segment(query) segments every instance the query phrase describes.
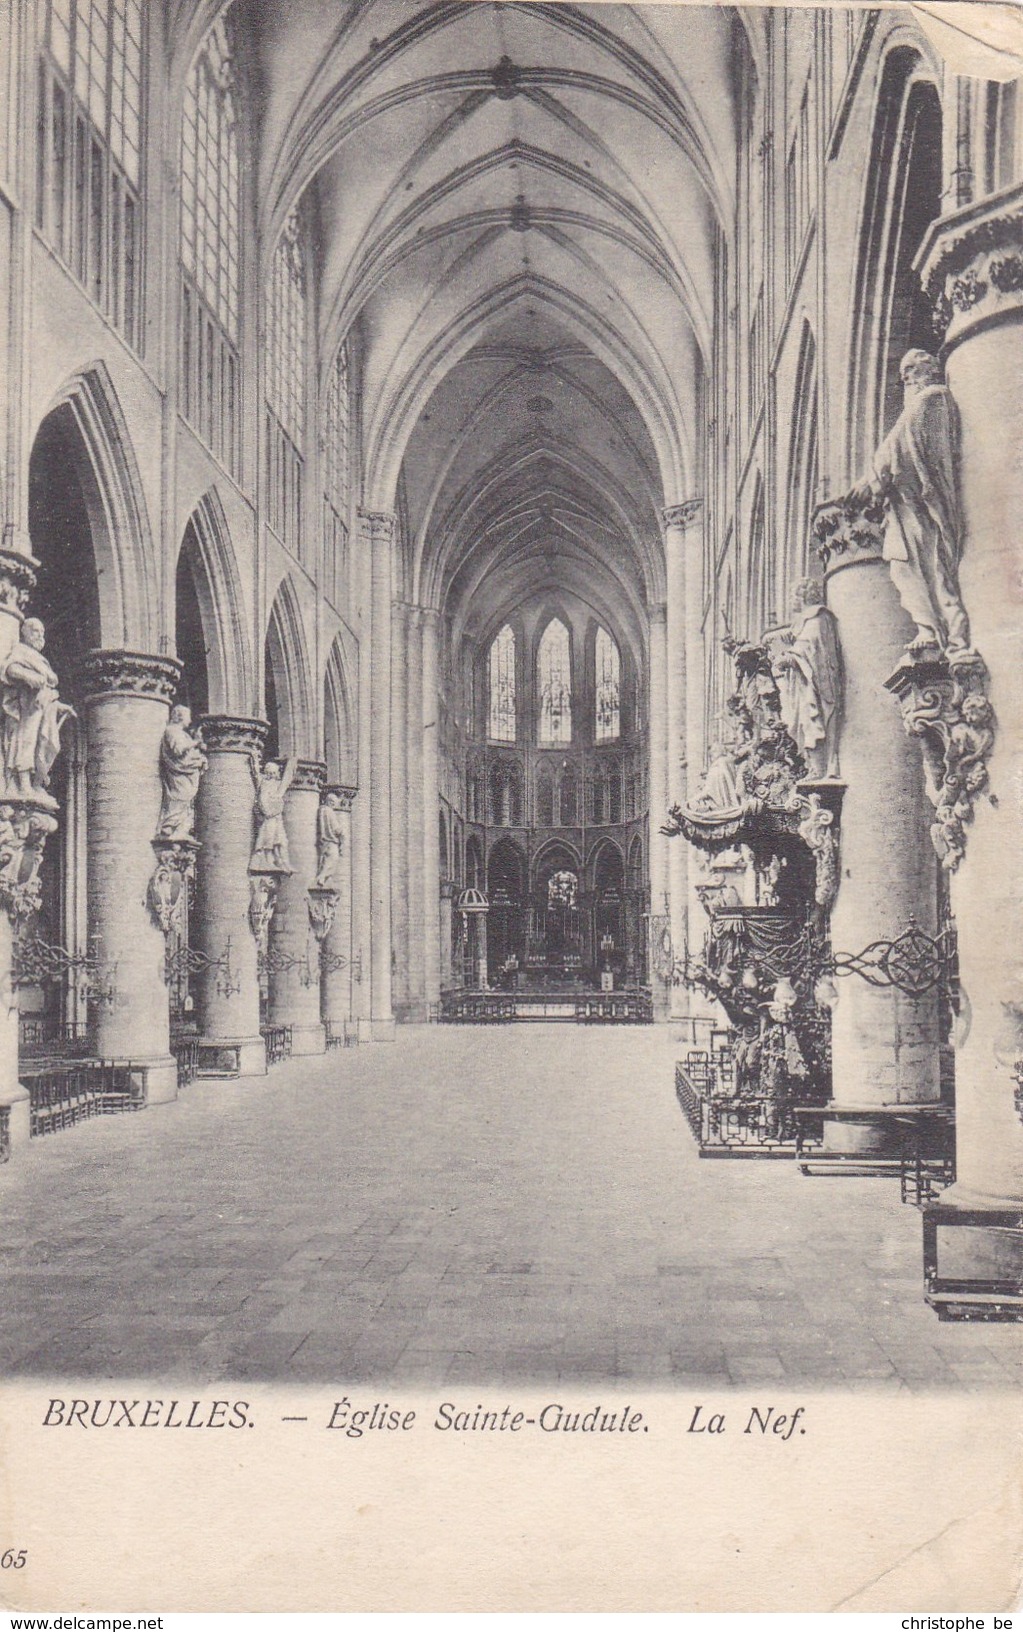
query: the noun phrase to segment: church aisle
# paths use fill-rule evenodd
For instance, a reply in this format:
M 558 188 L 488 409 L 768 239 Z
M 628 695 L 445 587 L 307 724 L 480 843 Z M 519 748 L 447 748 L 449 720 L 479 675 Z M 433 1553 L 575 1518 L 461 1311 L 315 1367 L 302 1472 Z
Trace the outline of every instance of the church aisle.
M 1017 1327 L 942 1327 L 921 1300 L 918 1213 L 899 1204 L 897 1183 L 880 1179 L 802 1179 L 784 1163 L 700 1162 L 674 1098 L 672 1029 L 539 1026 L 401 1028 L 394 1044 L 287 1062 L 263 1081 L 194 1083 L 177 1102 L 139 1116 L 99 1120 L 33 1145 L 0 1176 L 6 1227 L 1 1248 L 0 1368 L 6 1377 L 175 1379 L 192 1384 L 281 1378 L 306 1383 L 613 1383 L 653 1387 L 998 1388 L 1019 1380 L 1023 1362 Z

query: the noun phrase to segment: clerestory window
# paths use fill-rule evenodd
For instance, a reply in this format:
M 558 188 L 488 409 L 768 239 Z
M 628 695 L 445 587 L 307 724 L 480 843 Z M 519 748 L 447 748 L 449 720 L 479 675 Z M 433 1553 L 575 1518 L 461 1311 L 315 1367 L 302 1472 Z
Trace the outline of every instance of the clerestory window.
M 619 648 L 611 635 L 602 626 L 597 632 L 595 647 L 595 741 L 600 742 L 617 739 L 621 733 L 621 666 Z
M 572 737 L 572 708 L 571 653 L 569 630 L 555 617 L 548 624 L 540 642 L 537 655 L 537 694 L 539 703 L 538 740 L 542 745 L 557 745 L 569 743 Z
M 514 630 L 508 625 L 504 625 L 491 643 L 489 658 L 489 703 L 488 736 L 495 741 L 514 742 L 516 738 L 516 679 L 515 672 L 516 646 Z
M 136 350 L 141 350 L 141 224 L 143 8 L 140 0 L 37 0 L 38 43 L 36 225 L 98 307 Z
M 307 323 L 306 262 L 299 213 L 294 209 L 285 224 L 274 255 L 266 301 L 267 508 L 270 526 L 294 554 L 302 554 L 302 486 L 304 463 Z
M 239 135 L 239 91 L 234 53 L 232 6 L 212 26 L 190 70 L 185 90 L 182 133 L 180 253 L 182 268 L 181 404 L 184 415 L 214 454 L 237 476 L 240 464 L 241 165 Z

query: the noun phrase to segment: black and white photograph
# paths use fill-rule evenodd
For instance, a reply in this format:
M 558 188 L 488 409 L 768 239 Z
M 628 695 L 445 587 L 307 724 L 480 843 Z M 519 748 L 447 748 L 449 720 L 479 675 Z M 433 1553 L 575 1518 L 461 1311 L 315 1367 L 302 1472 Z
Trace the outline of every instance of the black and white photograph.
M 260 1611 L 370 1609 L 1005 1610 L 1017 1593 L 1023 1214 L 1023 13 L 1001 4 L 753 5 L 481 0 L 8 0 L 0 6 L 0 997 L 0 1437 L 0 1606 Z M 286 1508 L 305 1575 L 231 1573 L 224 1515 Z M 388 1549 L 474 1507 L 495 1551 L 469 1584 Z M 380 1500 L 390 1541 L 351 1531 L 347 1584 L 316 1553 L 325 1529 Z

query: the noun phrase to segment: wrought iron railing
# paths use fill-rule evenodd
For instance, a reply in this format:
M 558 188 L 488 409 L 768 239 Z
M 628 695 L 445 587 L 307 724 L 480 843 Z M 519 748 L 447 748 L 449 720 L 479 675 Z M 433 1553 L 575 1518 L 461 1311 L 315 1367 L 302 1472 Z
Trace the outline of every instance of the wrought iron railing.
M 737 1092 L 734 1054 L 730 1046 L 706 1050 L 692 1050 L 676 1067 L 676 1095 L 702 1156 L 754 1155 L 790 1157 L 795 1149 L 796 1132 L 792 1106 L 785 1098 Z

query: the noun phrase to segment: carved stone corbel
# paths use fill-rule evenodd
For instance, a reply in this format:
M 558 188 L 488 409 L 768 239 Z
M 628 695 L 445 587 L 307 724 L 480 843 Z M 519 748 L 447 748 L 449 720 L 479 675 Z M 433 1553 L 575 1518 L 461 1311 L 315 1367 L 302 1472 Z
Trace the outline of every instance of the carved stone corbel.
M 815 902 L 820 908 L 829 909 L 837 896 L 839 878 L 838 867 L 838 843 L 835 830 L 835 813 L 823 807 L 820 793 L 800 791 L 797 797 L 797 807 L 800 813 L 798 833 L 813 855 L 815 866 Z
M 180 931 L 184 928 L 184 911 L 190 885 L 195 875 L 196 858 L 200 845 L 193 839 L 161 839 L 151 841 L 157 860 L 157 865 L 150 879 L 148 890 L 148 906 L 154 920 L 166 937 Z
M 264 946 L 275 908 L 281 874 L 265 872 L 262 873 L 250 873 L 250 899 L 248 916 L 250 929 L 258 945 Z
M 333 887 L 313 885 L 307 892 L 310 928 L 317 942 L 322 945 L 334 924 L 339 898 L 339 891 Z
M 976 802 L 988 785 L 988 761 L 994 745 L 996 720 L 987 692 L 989 676 L 986 665 L 973 653 L 968 660 L 950 664 L 942 659 L 902 664 L 884 684 L 899 700 L 906 732 L 921 741 L 930 797 L 937 812 L 930 831 L 935 850 L 945 871 L 955 871 L 965 854 L 967 825 L 972 821 Z
M 25 801 L 8 800 L 0 803 L 0 909 L 6 911 L 13 925 L 19 927 L 39 909 L 42 885 L 38 876 L 47 837 L 57 830 L 57 821 L 51 811 Z

